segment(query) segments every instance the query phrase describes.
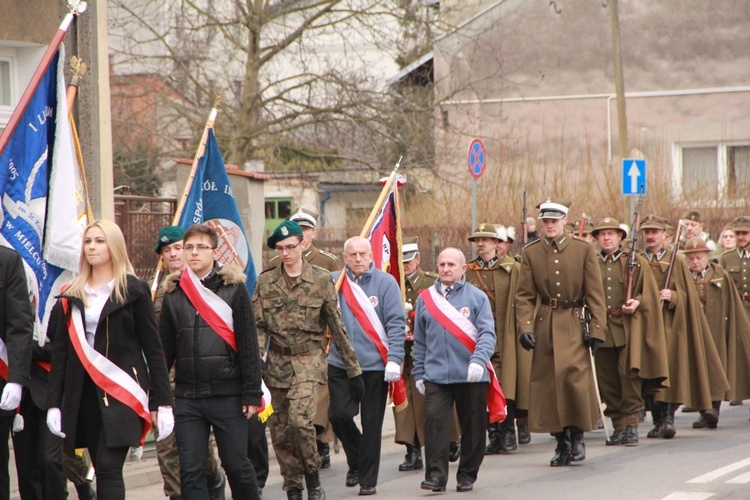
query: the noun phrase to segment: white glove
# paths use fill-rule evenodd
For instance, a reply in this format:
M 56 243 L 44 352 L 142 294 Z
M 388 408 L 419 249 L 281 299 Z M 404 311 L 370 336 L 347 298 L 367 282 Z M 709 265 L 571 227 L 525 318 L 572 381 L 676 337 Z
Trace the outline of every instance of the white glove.
M 425 394 L 425 387 L 424 380 L 420 379 L 415 381 L 415 383 L 416 387 L 420 394 L 424 396 Z
M 161 441 L 169 436 L 173 432 L 175 423 L 172 408 L 170 407 L 158 407 L 157 424 L 157 428 L 158 434 L 157 441 Z
M 471 383 L 479 382 L 484 372 L 484 367 L 477 363 L 470 363 L 467 376 L 467 381 Z
M 52 434 L 61 438 L 65 438 L 67 436 L 62 432 L 61 423 L 61 412 L 59 408 L 50 408 L 47 412 L 47 425 L 49 429 Z
M 398 381 L 401 377 L 401 365 L 392 361 L 388 361 L 385 367 L 385 373 L 384 380 L 389 383 Z
M 17 383 L 7 383 L 4 388 L 0 400 L 0 409 L 5 410 L 14 410 L 20 405 L 22 394 L 22 386 Z

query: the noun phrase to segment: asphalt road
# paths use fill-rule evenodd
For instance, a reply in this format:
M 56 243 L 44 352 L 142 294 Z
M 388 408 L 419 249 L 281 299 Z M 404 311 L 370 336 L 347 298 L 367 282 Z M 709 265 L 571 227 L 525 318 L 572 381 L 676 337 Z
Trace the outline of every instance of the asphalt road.
M 508 495 L 517 499 L 555 498 L 559 500 L 588 498 L 696 500 L 710 498 L 750 498 L 750 426 L 748 409 L 750 405 L 731 407 L 724 403 L 718 430 L 693 430 L 691 425 L 698 415 L 694 413 L 676 413 L 677 436 L 671 440 L 645 438 L 650 425 L 646 423 L 640 425 L 641 444 L 636 447 L 609 447 L 604 445 L 604 431 L 586 432 L 587 458 L 582 464 L 561 468 L 552 468 L 548 465 L 556 443 L 549 435 L 533 434 L 531 444 L 521 447 L 511 456 L 486 456 L 473 493 L 455 493 L 455 464 L 451 465 L 451 477 L 446 494 L 435 494 L 418 488 L 425 472 L 398 472 L 398 465 L 403 459 L 404 447 L 392 443 L 392 435 L 384 440 L 378 489 L 379 497 L 402 499 L 425 497 L 493 499 Z M 358 488 L 346 488 L 344 484 L 346 465 L 343 451 L 332 456 L 332 467 L 321 472 L 321 479 L 328 499 L 352 498 L 358 496 Z M 272 459 L 270 476 L 264 491 L 264 499 L 285 499 L 277 464 Z M 154 482 L 148 485 L 128 489 L 128 499 L 163 499 L 160 483 Z M 388 410 L 385 427 L 392 426 L 392 419 Z M 227 499 L 231 493 L 227 487 Z

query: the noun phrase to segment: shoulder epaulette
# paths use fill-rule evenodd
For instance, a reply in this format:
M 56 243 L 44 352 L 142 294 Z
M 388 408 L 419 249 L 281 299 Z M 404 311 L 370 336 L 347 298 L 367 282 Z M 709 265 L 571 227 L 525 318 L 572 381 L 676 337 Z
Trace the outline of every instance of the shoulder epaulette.
M 573 239 L 579 241 L 589 244 L 591 244 L 592 243 L 588 240 L 582 237 L 580 237 L 577 235 L 573 235 Z
M 338 257 L 331 253 L 321 249 L 318 249 L 318 252 L 323 255 L 333 260 L 337 261 L 338 259 Z
M 426 276 L 433 279 L 437 279 L 438 277 L 439 276 L 435 273 L 430 271 L 426 271 L 424 272 L 425 276 Z
M 526 244 L 523 248 L 527 248 L 538 243 L 542 241 L 541 238 L 540 238 Z

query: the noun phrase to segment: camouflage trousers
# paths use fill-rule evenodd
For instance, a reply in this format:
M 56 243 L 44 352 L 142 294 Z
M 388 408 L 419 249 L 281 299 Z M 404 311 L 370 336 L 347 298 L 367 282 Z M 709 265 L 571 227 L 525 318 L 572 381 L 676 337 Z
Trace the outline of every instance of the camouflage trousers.
M 304 489 L 304 473 L 318 471 L 320 462 L 316 441 L 316 432 L 313 422 L 315 420 L 319 382 L 297 382 L 293 387 L 285 388 L 269 388 L 271 393 L 274 412 L 269 418 L 268 423 L 273 446 L 283 479 L 283 490 L 288 491 L 292 489 Z

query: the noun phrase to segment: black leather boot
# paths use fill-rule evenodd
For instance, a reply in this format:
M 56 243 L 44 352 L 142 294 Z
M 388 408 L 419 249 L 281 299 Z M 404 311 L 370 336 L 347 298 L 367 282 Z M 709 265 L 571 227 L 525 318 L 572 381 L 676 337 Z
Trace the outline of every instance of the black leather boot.
M 526 417 L 522 418 L 518 417 L 516 421 L 517 425 L 518 433 L 518 445 L 525 445 L 530 443 L 531 438 L 528 426 L 528 420 Z
M 329 443 L 322 442 L 317 440 L 317 447 L 320 458 L 320 469 L 325 469 L 330 468 L 331 463 L 330 454 L 330 447 Z
M 651 410 L 654 427 L 648 432 L 647 437 L 650 438 L 663 438 L 663 429 L 662 425 L 663 419 L 663 403 L 654 402 L 651 407 Z
M 570 452 L 571 448 L 571 444 L 570 437 L 568 432 L 563 431 L 554 434 L 557 441 L 557 445 L 554 456 L 550 462 L 550 466 L 554 467 L 561 466 L 566 466 L 570 464 L 571 460 Z
M 313 472 L 304 474 L 305 478 L 305 482 L 307 487 L 308 493 L 307 500 L 325 500 L 325 493 L 321 485 L 318 470 Z
M 708 429 L 716 429 L 718 425 L 721 401 L 713 401 L 712 404 L 712 408 L 702 413 L 706 421 Z
M 421 455 L 421 448 L 416 446 L 406 444 L 407 450 L 404 462 L 398 466 L 398 471 L 406 471 L 421 470 L 423 467 L 423 463 Z
M 676 430 L 674 424 L 674 418 L 676 410 L 679 405 L 670 403 L 661 403 L 663 408 L 662 413 L 663 411 L 662 437 L 665 439 L 669 439 L 673 438 L 676 434 Z
M 287 499 L 290 500 L 303 500 L 303 494 L 301 489 L 291 489 L 287 491 Z
M 584 439 L 584 430 L 574 426 L 570 426 L 567 428 L 570 435 L 571 443 L 571 462 L 579 462 L 585 460 L 586 455 Z
M 502 443 L 500 431 L 500 425 L 496 423 L 488 425 L 488 435 L 489 439 L 486 448 L 485 454 L 488 455 L 500 454 L 502 450 Z
M 500 429 L 502 453 L 509 454 L 517 449 L 516 435 L 515 428 L 512 423 L 508 426 L 501 425 Z
M 622 443 L 627 446 L 636 446 L 639 442 L 638 428 L 637 425 L 627 425 L 624 433 Z

